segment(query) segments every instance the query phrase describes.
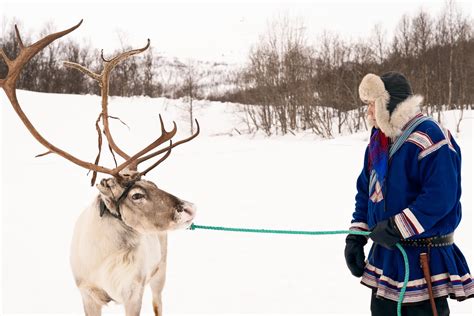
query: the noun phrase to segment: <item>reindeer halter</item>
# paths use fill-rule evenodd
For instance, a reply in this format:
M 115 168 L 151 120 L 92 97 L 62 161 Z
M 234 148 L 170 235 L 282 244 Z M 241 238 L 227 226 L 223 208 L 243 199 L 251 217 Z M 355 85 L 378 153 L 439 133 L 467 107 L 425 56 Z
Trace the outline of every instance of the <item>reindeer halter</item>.
M 102 217 L 106 213 L 110 215 L 123 222 L 123 219 L 120 210 L 120 205 L 127 196 L 130 191 L 135 184 L 137 180 L 139 179 L 128 182 L 124 190 L 117 200 L 115 202 L 114 200 L 116 207 L 116 213 L 111 212 L 107 207 L 102 199 L 101 199 L 99 204 L 100 208 L 100 217 Z

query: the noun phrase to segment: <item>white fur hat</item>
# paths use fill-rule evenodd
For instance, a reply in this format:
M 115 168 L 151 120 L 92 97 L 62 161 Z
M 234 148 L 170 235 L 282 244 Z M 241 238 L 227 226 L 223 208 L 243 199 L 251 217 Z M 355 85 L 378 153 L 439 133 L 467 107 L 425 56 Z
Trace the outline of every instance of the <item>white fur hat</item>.
M 365 104 L 371 101 L 375 101 L 378 97 L 379 98 L 389 99 L 389 94 L 385 89 L 385 85 L 380 77 L 374 74 L 369 73 L 363 78 L 359 86 L 359 92 L 360 98 Z
M 359 86 L 359 92 L 360 98 L 364 103 L 375 102 L 375 119 L 378 125 L 385 135 L 392 137 L 396 137 L 401 134 L 403 128 L 408 121 L 420 111 L 420 105 L 423 99 L 421 96 L 412 94 L 411 86 L 403 74 L 396 72 L 389 72 L 379 76 L 369 73 L 363 78 Z

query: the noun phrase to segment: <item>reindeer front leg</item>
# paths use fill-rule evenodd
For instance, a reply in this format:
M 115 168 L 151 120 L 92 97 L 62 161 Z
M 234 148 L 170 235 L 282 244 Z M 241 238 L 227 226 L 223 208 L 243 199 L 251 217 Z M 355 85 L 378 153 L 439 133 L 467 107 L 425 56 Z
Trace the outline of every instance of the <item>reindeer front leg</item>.
M 106 304 L 110 299 L 106 293 L 98 288 L 86 286 L 87 287 L 81 287 L 80 290 L 83 301 L 84 312 L 86 316 L 101 316 L 102 305 Z
M 123 303 L 125 308 L 126 316 L 139 316 L 141 308 L 144 289 L 144 284 L 140 282 L 139 286 L 138 283 L 136 286 L 130 287 L 130 291 L 125 296 Z
M 150 286 L 152 291 L 153 299 L 153 310 L 155 316 L 162 316 L 162 303 L 161 294 L 165 283 L 166 273 L 166 260 L 159 264 L 158 270 L 150 281 Z
M 167 252 L 167 234 L 160 234 L 159 238 L 161 253 L 161 260 L 157 268 L 157 271 L 155 271 L 150 280 L 150 286 L 152 291 L 153 299 L 153 310 L 155 316 L 162 316 L 162 291 L 164 287 L 166 276 Z

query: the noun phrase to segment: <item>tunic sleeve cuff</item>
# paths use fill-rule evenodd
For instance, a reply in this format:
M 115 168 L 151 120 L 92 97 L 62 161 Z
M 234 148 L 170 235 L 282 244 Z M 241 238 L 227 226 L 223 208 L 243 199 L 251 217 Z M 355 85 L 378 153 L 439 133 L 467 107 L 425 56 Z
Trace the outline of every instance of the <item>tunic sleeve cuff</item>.
M 353 222 L 352 224 L 351 222 L 350 230 L 364 231 L 368 231 L 369 229 L 368 224 L 363 222 Z
M 406 239 L 415 235 L 418 235 L 424 232 L 425 230 L 413 213 L 408 207 L 400 213 L 394 216 L 395 223 L 397 227 L 402 235 L 404 239 Z

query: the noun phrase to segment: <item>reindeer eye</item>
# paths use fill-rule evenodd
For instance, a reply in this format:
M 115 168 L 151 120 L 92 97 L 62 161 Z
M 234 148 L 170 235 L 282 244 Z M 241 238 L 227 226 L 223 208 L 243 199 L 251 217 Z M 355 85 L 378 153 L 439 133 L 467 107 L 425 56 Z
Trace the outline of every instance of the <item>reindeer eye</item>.
M 143 199 L 145 197 L 144 194 L 138 193 L 136 193 L 132 195 L 132 199 L 135 200 Z

